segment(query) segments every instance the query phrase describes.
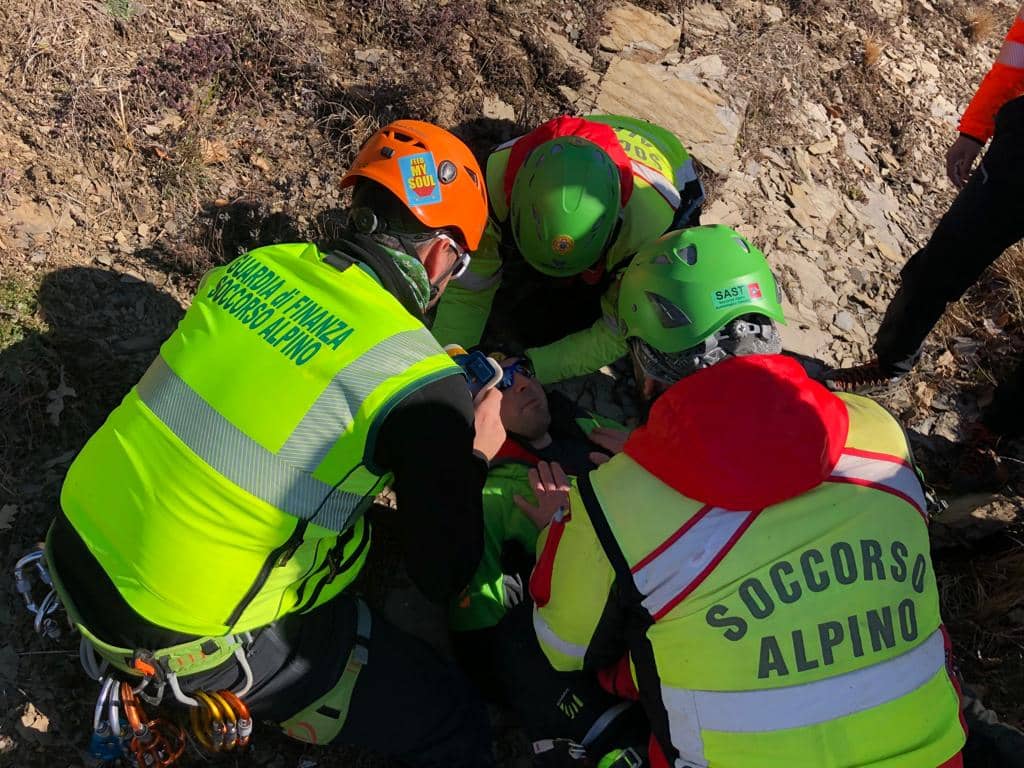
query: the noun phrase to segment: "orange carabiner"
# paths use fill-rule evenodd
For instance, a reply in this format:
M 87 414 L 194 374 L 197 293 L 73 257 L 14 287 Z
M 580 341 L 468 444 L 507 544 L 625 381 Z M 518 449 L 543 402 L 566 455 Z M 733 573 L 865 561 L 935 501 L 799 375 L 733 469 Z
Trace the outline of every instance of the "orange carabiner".
M 123 708 L 133 734 L 128 746 L 138 768 L 165 768 L 177 761 L 184 752 L 185 742 L 184 732 L 180 727 L 161 719 L 147 720 L 146 715 L 130 684 L 124 681 L 119 689 Z
M 224 690 L 219 693 L 231 706 L 237 716 L 238 732 L 238 743 L 239 747 L 243 747 L 247 746 L 251 738 L 253 730 L 253 722 L 249 708 L 240 697 L 228 690 Z

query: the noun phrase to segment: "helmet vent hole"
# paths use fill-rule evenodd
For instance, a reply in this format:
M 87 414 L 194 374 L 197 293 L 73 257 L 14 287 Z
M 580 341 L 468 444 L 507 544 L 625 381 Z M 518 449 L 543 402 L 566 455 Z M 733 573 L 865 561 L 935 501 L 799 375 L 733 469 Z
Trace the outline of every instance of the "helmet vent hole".
M 691 321 L 684 311 L 669 300 L 663 297 L 648 291 L 645 294 L 657 310 L 659 315 L 659 319 L 663 327 L 667 329 L 677 328 L 691 325 Z
M 734 240 L 746 253 L 750 253 L 751 251 L 749 244 L 742 238 L 738 237 L 734 238 Z
M 664 253 L 660 253 L 653 259 L 652 263 L 656 265 L 670 265 L 671 261 L 668 255 Z
M 425 149 L 426 145 L 414 136 L 398 131 L 394 131 L 392 135 L 395 141 L 414 145 Z
M 464 169 L 474 184 L 475 185 L 479 186 L 479 180 L 477 174 L 473 170 L 468 167 L 464 166 Z
M 694 266 L 697 262 L 697 247 L 692 244 L 681 250 L 676 250 L 675 254 L 680 261 L 690 266 Z

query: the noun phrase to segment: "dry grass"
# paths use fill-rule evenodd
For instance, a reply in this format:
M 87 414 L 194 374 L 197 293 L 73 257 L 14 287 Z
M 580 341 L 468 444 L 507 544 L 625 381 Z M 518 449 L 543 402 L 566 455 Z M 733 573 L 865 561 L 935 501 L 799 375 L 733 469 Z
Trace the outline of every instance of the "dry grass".
M 978 6 L 971 6 L 964 13 L 964 22 L 969 40 L 975 44 L 983 42 L 989 38 L 997 26 L 996 16 L 989 8 Z
M 1001 554 L 978 554 L 956 568 L 941 567 L 938 577 L 942 614 L 954 638 L 954 650 L 967 680 L 973 683 L 980 681 L 990 689 L 986 695 L 988 705 L 994 707 L 1010 722 L 1019 722 L 1024 715 L 1023 703 L 1019 697 L 1019 687 L 1022 683 L 1020 661 L 1024 656 L 1024 548 L 1019 545 Z M 996 669 L 1004 670 L 1005 674 L 992 675 Z
M 869 36 L 864 39 L 863 43 L 862 60 L 863 66 L 869 69 L 876 69 L 880 62 L 882 55 L 885 51 L 887 46 L 884 41 L 876 37 Z

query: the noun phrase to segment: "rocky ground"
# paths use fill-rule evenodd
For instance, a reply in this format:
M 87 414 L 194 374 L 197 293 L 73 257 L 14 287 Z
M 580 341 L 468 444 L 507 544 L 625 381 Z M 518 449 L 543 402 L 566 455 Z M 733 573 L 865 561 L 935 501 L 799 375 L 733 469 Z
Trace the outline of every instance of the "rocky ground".
M 705 220 L 737 226 L 766 251 L 784 285 L 787 347 L 835 365 L 864 359 L 902 262 L 922 244 L 953 195 L 942 168 L 958 115 L 993 58 L 1017 4 L 1006 0 L 971 6 L 952 0 L 753 0 L 616 2 L 560 0 L 377 0 L 266 2 L 183 0 L 6 0 L 0 8 L 0 304 L 0 560 L 9 564 L 44 533 L 66 468 L 82 443 L 130 387 L 178 320 L 204 270 L 260 243 L 332 236 L 344 201 L 336 182 L 362 140 L 382 122 L 407 115 L 448 125 L 480 151 L 561 112 L 618 111 L 650 119 L 678 133 L 701 164 L 710 195 Z M 1000 447 L 1014 476 L 1003 495 L 953 499 L 934 530 L 946 611 L 967 677 L 1014 721 L 1024 717 L 1018 693 L 1024 685 L 1024 548 L 1020 543 L 1020 446 Z M 959 439 L 1003 370 L 1022 353 L 1024 256 L 1011 250 L 932 336 L 921 368 L 884 398 L 907 425 L 933 481 L 949 471 L 943 448 Z M 33 636 L 7 578 L 0 592 L 0 763 L 21 766 L 81 765 L 92 686 L 83 681 L 68 643 L 47 643 Z M 564 387 L 583 403 L 620 417 L 635 413 L 623 379 L 611 372 Z M 249 765 L 338 765 L 343 760 L 263 737 Z M 371 585 L 400 617 L 415 604 L 400 581 Z M 500 741 L 507 765 L 522 761 L 521 745 L 511 730 Z

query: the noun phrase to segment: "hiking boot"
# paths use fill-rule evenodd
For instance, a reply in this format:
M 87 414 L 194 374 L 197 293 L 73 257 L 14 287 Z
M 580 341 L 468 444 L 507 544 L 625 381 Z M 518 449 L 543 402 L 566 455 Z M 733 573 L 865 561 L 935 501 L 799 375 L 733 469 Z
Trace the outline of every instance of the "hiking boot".
M 901 378 L 901 374 L 895 373 L 882 366 L 876 359 L 867 363 L 846 368 L 832 369 L 825 372 L 820 379 L 824 385 L 833 391 L 848 393 L 862 393 L 869 390 L 878 389 L 893 384 Z

